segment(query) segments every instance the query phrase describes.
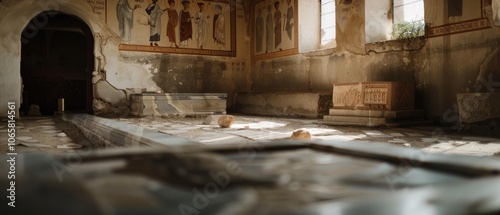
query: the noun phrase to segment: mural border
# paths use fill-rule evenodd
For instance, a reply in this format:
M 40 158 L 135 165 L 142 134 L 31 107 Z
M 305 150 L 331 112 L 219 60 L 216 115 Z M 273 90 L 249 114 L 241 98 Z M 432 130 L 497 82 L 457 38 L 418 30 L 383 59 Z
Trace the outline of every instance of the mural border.
M 487 17 L 485 17 L 484 12 L 485 8 L 491 5 L 491 0 L 481 0 L 481 17 L 479 18 L 470 20 L 443 25 L 431 27 L 426 29 L 426 37 L 429 38 L 449 35 L 474 31 L 486 29 L 491 28 L 491 24 Z

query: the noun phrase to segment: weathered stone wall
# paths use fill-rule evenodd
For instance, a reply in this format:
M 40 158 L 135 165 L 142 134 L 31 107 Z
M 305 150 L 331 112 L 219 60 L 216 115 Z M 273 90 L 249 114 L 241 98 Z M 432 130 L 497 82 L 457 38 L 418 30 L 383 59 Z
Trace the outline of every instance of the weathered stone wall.
M 256 91 L 297 91 L 316 92 L 331 91 L 334 83 L 373 81 L 414 81 L 416 86 L 416 108 L 424 108 L 428 119 L 432 119 L 445 124 L 458 124 L 457 93 L 474 92 L 498 91 L 500 86 L 499 67 L 500 30 L 496 27 L 480 29 L 472 29 L 466 32 L 454 33 L 428 38 L 419 38 L 403 41 L 387 41 L 375 43 L 367 43 L 365 33 L 362 29 L 366 29 L 365 12 L 365 1 L 361 0 L 352 1 L 337 1 L 337 47 L 333 49 L 315 51 L 288 57 L 256 62 L 252 71 L 253 82 L 252 89 Z M 433 1 L 425 0 L 425 22 L 431 26 L 437 26 L 465 20 L 477 15 L 487 17 L 493 24 L 491 6 L 483 8 L 483 13 L 476 11 L 468 12 L 469 8 L 464 6 L 464 18 L 458 18 L 442 19 L 446 13 L 443 1 Z

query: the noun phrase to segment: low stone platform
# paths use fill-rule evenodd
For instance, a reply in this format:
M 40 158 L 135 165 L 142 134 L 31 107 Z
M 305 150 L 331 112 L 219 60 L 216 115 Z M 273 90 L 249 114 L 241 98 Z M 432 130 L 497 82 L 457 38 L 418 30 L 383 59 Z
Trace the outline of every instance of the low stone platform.
M 169 148 L 173 150 L 177 147 L 184 147 L 187 145 L 201 145 L 198 142 L 188 139 L 157 132 L 134 125 L 127 124 L 122 122 L 86 114 L 65 114 L 60 117 L 65 121 L 70 123 L 77 127 L 86 137 L 96 143 L 104 143 L 106 147 L 136 147 L 145 146 L 165 148 Z
M 332 125 L 354 125 L 374 127 L 375 126 L 401 127 L 406 126 L 428 125 L 432 122 L 428 121 L 422 120 L 424 116 L 424 110 L 408 110 L 390 111 L 368 110 L 354 110 L 330 109 L 330 115 L 324 117 L 322 121 L 320 121 L 321 124 Z
M 387 126 L 394 127 L 405 126 L 426 125 L 430 122 L 422 120 L 424 117 L 424 110 L 414 110 L 414 95 L 415 91 L 413 83 L 407 82 L 359 82 L 357 83 L 344 83 L 334 84 L 333 91 L 333 109 L 330 109 L 329 115 L 325 117 L 318 123 L 332 125 L 352 125 L 367 126 L 371 127 L 376 126 Z
M 167 116 L 173 114 L 189 115 L 200 114 L 225 114 L 227 105 L 227 93 L 142 93 L 140 94 L 131 94 L 131 114 L 135 116 Z
M 238 113 L 257 115 L 296 117 L 315 118 L 319 118 L 325 115 L 328 115 L 328 111 L 331 106 L 332 96 L 330 93 L 312 93 L 290 92 L 265 92 L 260 93 L 256 92 L 250 93 L 240 93 L 237 95 L 235 108 Z

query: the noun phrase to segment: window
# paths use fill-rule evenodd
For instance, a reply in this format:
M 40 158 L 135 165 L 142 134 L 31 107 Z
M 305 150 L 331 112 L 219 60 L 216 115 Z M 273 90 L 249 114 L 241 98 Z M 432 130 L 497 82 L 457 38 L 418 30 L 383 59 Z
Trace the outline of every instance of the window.
M 423 0 L 394 0 L 393 7 L 393 12 L 394 10 L 393 17 L 393 22 L 394 24 L 398 24 L 406 22 L 424 22 L 424 4 Z
M 424 35 L 425 30 L 424 17 L 424 4 L 423 0 L 393 0 L 393 21 L 392 38 L 394 39 L 409 38 Z
M 336 23 L 335 4 L 335 0 L 321 0 L 321 47 L 331 47 L 336 45 L 334 45 L 336 34 Z

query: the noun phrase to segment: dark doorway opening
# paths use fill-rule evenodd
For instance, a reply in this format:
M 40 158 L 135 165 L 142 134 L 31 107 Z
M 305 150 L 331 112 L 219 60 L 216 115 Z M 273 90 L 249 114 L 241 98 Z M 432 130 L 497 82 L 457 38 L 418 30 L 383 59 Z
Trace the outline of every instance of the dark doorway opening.
M 21 58 L 21 76 L 23 80 L 24 87 L 23 94 L 23 102 L 20 108 L 22 113 L 27 114 L 31 105 L 38 105 L 42 115 L 53 115 L 58 109 L 58 99 L 64 98 L 65 107 L 65 111 L 92 113 L 92 102 L 93 98 L 92 83 L 92 73 L 94 66 L 94 41 L 92 33 L 89 27 L 80 19 L 74 16 L 54 11 L 47 11 L 40 14 L 33 18 L 23 31 L 22 39 Z

